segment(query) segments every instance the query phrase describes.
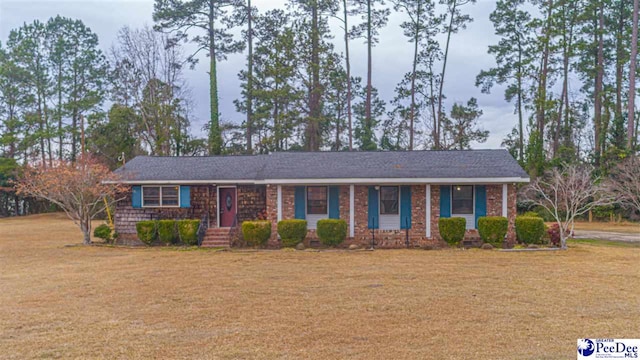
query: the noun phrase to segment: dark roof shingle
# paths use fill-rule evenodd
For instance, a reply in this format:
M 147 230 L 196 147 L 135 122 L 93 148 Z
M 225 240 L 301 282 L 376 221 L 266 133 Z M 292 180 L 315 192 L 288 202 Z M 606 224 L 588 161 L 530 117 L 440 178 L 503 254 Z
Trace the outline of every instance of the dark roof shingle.
M 239 180 L 250 181 L 296 179 L 331 179 L 422 178 L 437 179 L 460 178 L 515 178 L 528 179 L 528 175 L 506 150 L 464 150 L 460 151 L 335 152 L 284 152 L 265 155 L 240 156 L 179 157 L 138 156 L 116 171 L 129 181 L 194 181 Z

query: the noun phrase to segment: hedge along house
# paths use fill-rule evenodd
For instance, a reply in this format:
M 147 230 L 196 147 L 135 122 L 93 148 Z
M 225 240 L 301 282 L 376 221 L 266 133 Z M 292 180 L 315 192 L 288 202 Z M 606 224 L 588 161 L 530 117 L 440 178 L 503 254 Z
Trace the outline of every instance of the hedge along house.
M 468 240 L 477 239 L 477 220 L 483 216 L 506 216 L 509 220 L 508 241 L 515 241 L 516 183 L 529 182 L 529 177 L 506 150 L 469 150 L 465 151 L 355 152 L 290 152 L 248 156 L 183 157 L 137 157 L 116 171 L 131 188 L 131 194 L 116 205 L 115 226 L 121 240 L 128 242 L 137 242 L 135 224 L 140 220 L 186 218 L 201 219 L 208 227 L 203 246 L 229 246 L 233 231 L 244 220 L 266 219 L 272 222 L 272 235 L 268 245 L 278 247 L 277 222 L 283 219 L 306 219 L 308 223 L 307 245 L 314 245 L 316 222 L 324 218 L 340 218 L 346 221 L 348 228 L 347 244 L 369 245 L 374 235 L 377 247 L 405 247 L 407 238 L 411 246 L 425 245 L 439 242 L 438 221 L 439 217 L 462 217 L 466 219 Z

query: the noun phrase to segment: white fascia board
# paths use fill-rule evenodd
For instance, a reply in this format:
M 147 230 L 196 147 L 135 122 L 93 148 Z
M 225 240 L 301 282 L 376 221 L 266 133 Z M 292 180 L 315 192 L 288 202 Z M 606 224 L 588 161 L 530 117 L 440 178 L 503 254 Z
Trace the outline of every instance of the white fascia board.
M 368 184 L 372 185 L 391 184 L 455 184 L 493 184 L 516 183 L 530 183 L 530 178 L 512 177 L 498 177 L 494 178 L 342 178 L 320 179 L 276 179 L 254 180 L 134 180 L 106 181 L 103 183 L 117 183 L 139 185 L 144 185 L 151 184 L 155 185 L 174 184 L 178 185 L 201 184 L 263 184 L 284 185 L 347 184 Z
M 121 180 L 119 181 L 105 181 L 102 183 L 108 184 L 119 183 L 123 184 L 142 185 L 163 185 L 167 184 L 184 185 L 189 185 L 193 184 L 195 185 L 206 184 L 210 185 L 225 184 L 256 184 L 256 181 L 252 180 Z
M 492 184 L 515 183 L 527 183 L 531 180 L 529 178 L 511 177 L 502 177 L 500 178 L 349 178 L 317 179 L 267 179 L 255 182 L 258 184 L 275 184 L 284 185 L 291 184 L 302 185 L 325 184 L 370 184 L 374 185 L 383 184 L 423 184 L 427 183 L 432 184 Z

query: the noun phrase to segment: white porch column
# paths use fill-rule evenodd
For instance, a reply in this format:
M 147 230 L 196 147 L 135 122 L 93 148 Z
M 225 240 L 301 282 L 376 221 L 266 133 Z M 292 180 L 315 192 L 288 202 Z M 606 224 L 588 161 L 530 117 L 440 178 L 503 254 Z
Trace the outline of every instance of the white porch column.
M 504 217 L 508 217 L 508 184 L 503 184 L 502 191 L 502 216 Z
M 352 239 L 353 238 L 355 233 L 354 225 L 355 223 L 354 219 L 355 215 L 354 212 L 355 202 L 354 185 L 350 185 L 349 190 L 350 190 L 349 207 L 349 235 Z
M 282 189 L 281 185 L 277 185 L 277 220 L 278 222 L 282 220 Z
M 425 210 L 426 218 L 426 237 L 429 238 L 431 237 L 431 188 L 430 184 L 427 184 L 426 187 L 425 206 L 426 212 Z

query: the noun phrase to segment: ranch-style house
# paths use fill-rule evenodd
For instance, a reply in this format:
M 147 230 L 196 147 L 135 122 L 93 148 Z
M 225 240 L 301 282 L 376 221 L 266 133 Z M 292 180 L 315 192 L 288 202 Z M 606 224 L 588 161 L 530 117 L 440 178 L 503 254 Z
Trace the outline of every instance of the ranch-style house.
M 315 230 L 317 221 L 324 218 L 339 218 L 346 221 L 348 228 L 345 246 L 352 244 L 368 246 L 374 241 L 377 247 L 396 247 L 436 245 L 441 242 L 438 230 L 438 218 L 443 217 L 465 217 L 467 226 L 466 242 L 478 241 L 477 220 L 484 216 L 503 216 L 509 219 L 507 242 L 515 242 L 516 184 L 529 182 L 529 176 L 506 150 L 466 150 L 461 151 L 285 152 L 262 155 L 193 157 L 171 157 L 137 156 L 116 171 L 131 190 L 124 200 L 117 203 L 115 214 L 115 228 L 121 242 L 138 243 L 135 224 L 139 221 L 154 219 L 200 219 L 206 228 L 202 246 L 229 246 L 239 224 L 246 220 L 265 219 L 272 222 L 272 235 L 268 243 L 269 247 L 278 247 L 277 222 L 283 219 L 306 219 L 309 228 L 305 246 L 317 245 Z

